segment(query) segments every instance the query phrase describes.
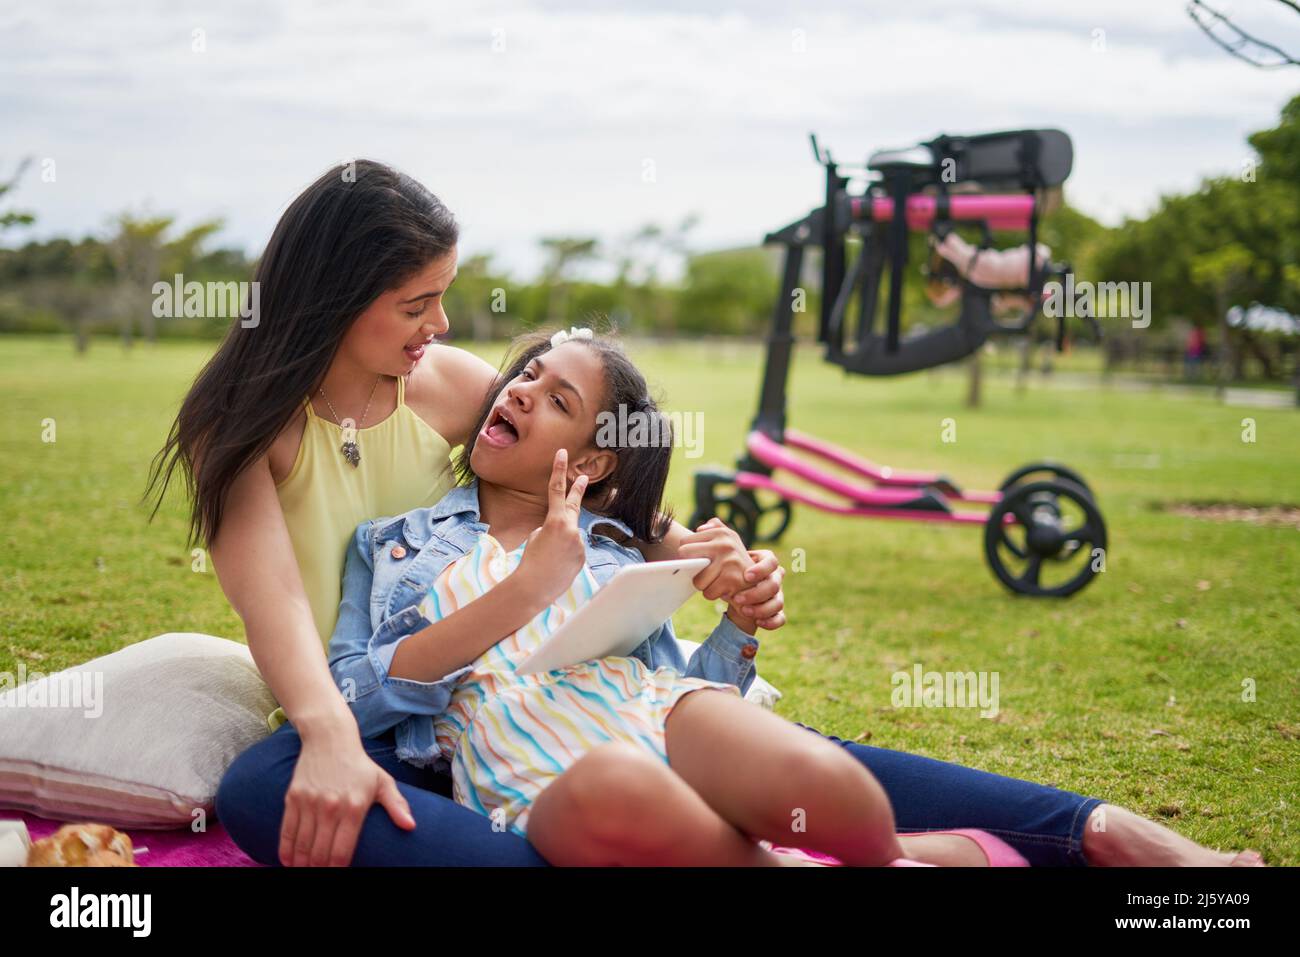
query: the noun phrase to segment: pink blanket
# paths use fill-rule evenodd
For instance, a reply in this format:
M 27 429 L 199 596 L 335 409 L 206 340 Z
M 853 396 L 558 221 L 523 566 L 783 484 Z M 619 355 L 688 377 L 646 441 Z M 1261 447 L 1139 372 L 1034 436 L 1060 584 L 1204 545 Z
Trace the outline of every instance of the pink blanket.
M 235 845 L 220 823 L 214 821 L 205 833 L 197 834 L 186 828 L 161 830 L 135 829 L 125 830 L 137 852 L 136 861 L 141 867 L 261 867 Z M 25 812 L 0 808 L 0 820 L 20 819 L 25 821 L 32 841 L 36 841 L 53 833 L 66 822 L 52 820 Z M 139 853 L 141 848 L 148 848 L 147 853 Z
M 126 829 L 137 852 L 136 861 L 140 866 L 157 867 L 261 867 L 235 845 L 219 822 L 214 822 L 205 834 L 196 834 L 184 828 L 162 830 Z M 25 812 L 0 808 L 0 820 L 20 819 L 26 822 L 30 837 L 34 842 L 53 833 L 66 822 L 56 821 Z M 841 864 L 835 857 L 811 851 L 782 847 L 775 852 L 807 858 L 832 866 Z M 772 849 L 771 842 L 761 841 L 762 846 Z M 141 848 L 148 848 L 148 853 L 139 853 Z

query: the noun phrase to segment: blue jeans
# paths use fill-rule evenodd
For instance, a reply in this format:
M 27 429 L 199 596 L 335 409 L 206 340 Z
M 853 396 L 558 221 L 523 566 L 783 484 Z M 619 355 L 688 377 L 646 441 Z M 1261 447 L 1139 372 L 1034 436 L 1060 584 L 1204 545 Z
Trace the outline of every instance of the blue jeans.
M 822 736 L 843 747 L 873 773 L 890 797 L 899 833 L 967 827 L 982 828 L 1010 843 L 1035 866 L 1086 865 L 1081 848 L 1086 819 L 1101 800 L 905 752 L 850 743 L 832 735 Z M 396 826 L 382 806 L 372 804 L 363 823 L 352 862 L 354 866 L 546 866 L 546 862 L 522 836 L 492 830 L 490 819 L 452 800 L 450 774 L 416 767 L 398 759 L 393 731 L 362 741 L 371 758 L 393 776 L 410 806 L 417 827 L 409 832 Z M 226 771 L 216 797 L 216 814 L 236 843 L 255 861 L 277 865 L 284 801 L 300 751 L 301 738 L 288 721 L 269 736 L 245 750 Z

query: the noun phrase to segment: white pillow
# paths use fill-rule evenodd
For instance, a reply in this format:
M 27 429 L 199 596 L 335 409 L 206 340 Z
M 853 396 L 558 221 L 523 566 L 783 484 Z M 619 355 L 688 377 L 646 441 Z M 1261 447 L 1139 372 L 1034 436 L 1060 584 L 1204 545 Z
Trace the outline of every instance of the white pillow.
M 268 734 L 266 717 L 277 705 L 244 644 L 204 634 L 168 632 L 64 671 L 36 678 L 14 689 L 14 676 L 0 682 L 0 808 L 15 808 L 58 820 L 91 820 L 121 827 L 161 828 L 191 825 L 196 808 L 211 816 L 219 783 L 226 769 L 243 750 Z
M 782 697 L 782 693 L 760 676 L 756 674 L 745 696 L 745 700 L 770 710 L 774 710 L 775 703 Z M 677 642 L 681 649 L 683 657 L 687 662 L 701 643 L 677 637 Z

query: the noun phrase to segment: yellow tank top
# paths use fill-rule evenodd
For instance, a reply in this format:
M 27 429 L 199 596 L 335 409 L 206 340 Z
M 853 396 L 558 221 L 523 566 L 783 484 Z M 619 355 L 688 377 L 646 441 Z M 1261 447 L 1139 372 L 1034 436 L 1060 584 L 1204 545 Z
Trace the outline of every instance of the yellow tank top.
M 435 504 L 454 486 L 449 443 L 404 403 L 405 377 L 398 377 L 397 407 L 391 415 L 378 424 L 356 430 L 360 462 L 354 468 L 342 454 L 342 427 L 315 414 L 309 398 L 303 400 L 307 419 L 298 453 L 290 473 L 275 486 L 316 626 L 326 652 L 337 618 L 346 549 L 360 522 Z M 281 708 L 267 719 L 273 730 L 285 719 Z

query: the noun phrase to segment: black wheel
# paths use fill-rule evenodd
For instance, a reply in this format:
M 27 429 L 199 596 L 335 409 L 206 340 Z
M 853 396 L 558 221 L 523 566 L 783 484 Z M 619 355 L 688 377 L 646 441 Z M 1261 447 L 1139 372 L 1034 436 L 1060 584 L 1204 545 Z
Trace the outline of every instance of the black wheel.
M 1078 472 L 1058 463 L 1040 461 L 1025 465 L 1012 472 L 999 487 L 1000 492 L 1005 493 L 1013 486 L 1028 481 L 1037 481 L 1050 478 L 1061 479 L 1072 482 L 1084 490 L 1090 498 L 1095 498 L 1094 492 Z
M 752 498 L 758 509 L 758 520 L 754 540 L 754 544 L 767 544 L 777 542 L 787 529 L 792 519 L 792 509 L 790 501 L 784 498 L 778 498 L 774 504 L 766 505 L 751 493 Z
M 734 484 L 735 474 L 713 468 L 697 471 L 694 476 L 695 494 L 695 508 L 688 522 L 688 527 L 693 530 L 717 515 L 719 496 L 717 492 L 719 487 Z
M 732 496 L 718 495 L 710 491 L 706 501 L 697 501 L 697 507 L 690 517 L 688 527 L 693 530 L 711 518 L 717 517 L 738 532 L 747 548 L 757 544 L 775 543 L 784 533 L 792 520 L 792 507 L 788 500 L 780 497 L 774 504 L 766 505 L 759 501 L 752 490 L 738 489 Z
M 1104 521 L 1088 490 L 1067 479 L 1052 479 L 1015 485 L 990 512 L 985 525 L 985 556 L 994 575 L 1014 593 L 1045 597 L 1066 597 L 1085 587 L 1104 566 L 1107 536 Z
M 747 549 L 755 542 L 760 513 L 760 509 L 751 493 L 746 490 L 737 490 L 734 495 L 715 497 L 713 515 L 706 515 L 699 509 L 691 516 L 690 527 L 693 530 L 708 519 L 716 516 L 739 534 Z

